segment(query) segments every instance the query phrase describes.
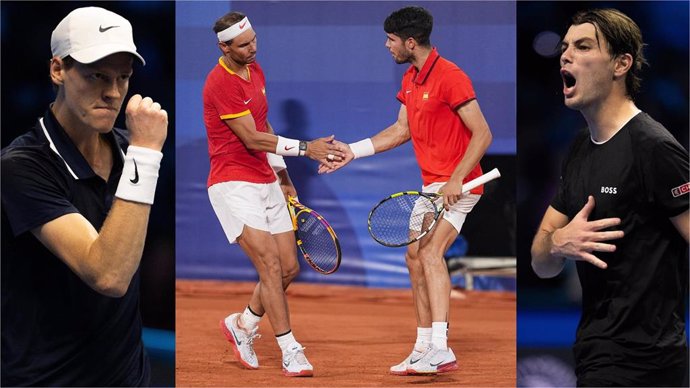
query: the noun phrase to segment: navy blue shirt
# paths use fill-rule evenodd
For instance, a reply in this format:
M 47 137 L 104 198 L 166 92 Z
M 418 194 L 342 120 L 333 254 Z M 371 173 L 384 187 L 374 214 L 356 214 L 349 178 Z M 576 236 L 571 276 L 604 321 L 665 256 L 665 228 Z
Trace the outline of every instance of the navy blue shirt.
M 687 368 L 688 358 L 684 305 L 688 290 L 688 266 L 687 243 L 669 219 L 688 210 L 688 153 L 663 126 L 641 111 L 604 144 L 593 143 L 587 129 L 577 136 L 564 163 L 558 192 L 551 206 L 571 219 L 584 207 L 590 194 L 595 198 L 595 206 L 588 220 L 618 217 L 622 223 L 613 229 L 624 231 L 625 237 L 610 242 L 616 245 L 616 251 L 611 253 L 595 252 L 596 256 L 609 265 L 605 270 L 580 260 L 576 265 L 582 289 L 582 315 L 578 328 L 574 349 L 577 379 L 620 384 L 627 386 L 655 386 L 663 383 L 655 376 L 658 371 L 670 368 Z
M 119 298 L 108 297 L 93 290 L 34 237 L 31 230 L 66 214 L 80 213 L 99 231 L 112 205 L 123 166 L 123 154 L 128 144 L 125 132 L 116 128 L 104 136 L 113 151 L 113 166 L 107 182 L 94 172 L 49 109 L 32 130 L 14 140 L 1 154 L 2 196 L 1 318 L 2 322 L 1 386 L 37 385 L 42 386 L 140 386 L 149 384 L 150 374 L 148 361 L 141 338 L 142 327 L 139 304 L 140 274 L 136 272 L 125 295 Z

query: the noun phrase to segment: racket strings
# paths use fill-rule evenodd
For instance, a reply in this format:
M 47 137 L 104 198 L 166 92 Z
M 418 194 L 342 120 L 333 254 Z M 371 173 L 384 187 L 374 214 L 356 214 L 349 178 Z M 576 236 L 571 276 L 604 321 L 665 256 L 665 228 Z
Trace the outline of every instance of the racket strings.
M 405 195 L 393 196 L 382 202 L 374 209 L 370 215 L 369 222 L 370 233 L 375 240 L 385 245 L 394 246 L 401 246 L 413 241 L 424 231 L 430 226 L 429 219 L 433 220 L 437 212 L 436 207 L 431 200 L 418 194 L 403 194 Z
M 339 256 L 338 248 L 326 224 L 313 213 L 303 212 L 297 216 L 297 223 L 298 227 L 297 232 L 300 240 L 302 241 L 301 248 L 309 257 L 313 264 L 325 272 L 329 272 L 337 268 Z

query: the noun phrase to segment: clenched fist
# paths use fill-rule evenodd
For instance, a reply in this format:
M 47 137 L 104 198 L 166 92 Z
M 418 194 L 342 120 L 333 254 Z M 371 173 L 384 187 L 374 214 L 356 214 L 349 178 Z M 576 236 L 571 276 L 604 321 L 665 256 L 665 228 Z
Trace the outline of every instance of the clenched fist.
M 126 125 L 130 135 L 130 144 L 136 146 L 149 148 L 160 152 L 167 136 L 168 117 L 166 111 L 162 109 L 160 104 L 154 101 L 149 97 L 142 98 L 140 94 L 135 94 L 129 99 L 126 109 Z

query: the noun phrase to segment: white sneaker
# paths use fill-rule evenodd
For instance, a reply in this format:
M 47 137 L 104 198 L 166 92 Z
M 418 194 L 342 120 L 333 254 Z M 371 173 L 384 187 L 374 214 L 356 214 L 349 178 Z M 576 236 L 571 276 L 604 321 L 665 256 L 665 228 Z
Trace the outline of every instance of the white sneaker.
M 418 359 L 422 357 L 423 352 L 416 349 L 418 348 L 413 348 L 413 350 L 407 357 L 407 358 L 400 363 L 391 367 L 390 368 L 390 374 L 394 375 L 403 376 L 408 375 L 407 370 L 409 363 L 410 359 L 415 358 L 413 359 Z
M 290 377 L 296 377 L 301 376 L 306 377 L 313 376 L 313 367 L 306 358 L 304 351 L 305 348 L 300 345 L 289 349 L 283 356 L 282 365 L 283 375 Z
M 450 372 L 459 369 L 454 353 L 450 348 L 443 350 L 437 348 L 432 344 L 430 344 L 421 355 L 421 358 L 410 358 L 407 369 L 406 370 L 407 374 L 433 374 Z
M 258 369 L 259 365 L 258 360 L 253 348 L 253 341 L 262 335 L 257 334 L 258 326 L 256 327 L 249 333 L 238 327 L 237 322 L 241 313 L 234 313 L 225 318 L 220 320 L 220 326 L 223 333 L 229 342 L 231 342 L 234 354 L 243 366 L 249 369 Z

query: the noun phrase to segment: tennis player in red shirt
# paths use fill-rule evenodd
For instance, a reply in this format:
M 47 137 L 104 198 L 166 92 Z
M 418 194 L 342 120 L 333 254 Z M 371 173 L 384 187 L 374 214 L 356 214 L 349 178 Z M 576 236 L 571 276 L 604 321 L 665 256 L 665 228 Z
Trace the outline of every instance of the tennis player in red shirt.
M 296 191 L 290 179 L 282 156 L 306 156 L 329 165 L 343 156 L 339 145 L 332 144 L 333 136 L 306 142 L 274 135 L 273 129 L 267 119 L 268 107 L 264 74 L 256 60 L 257 36 L 247 17 L 240 12 L 230 12 L 217 20 L 213 28 L 218 38 L 218 46 L 223 54 L 208 75 L 203 89 L 204 119 L 207 131 L 211 169 L 207 183 L 210 201 L 230 243 L 238 243 L 257 269 L 260 280 L 244 312 L 231 314 L 220 322 L 221 329 L 231 343 L 236 356 L 244 367 L 255 370 L 260 366 L 252 342 L 259 337 L 257 333 L 259 320 L 267 312 L 282 353 L 282 369 L 285 376 L 311 376 L 314 369 L 306 358 L 302 347 L 292 334 L 286 298 L 284 291 L 299 271 L 292 223 L 285 201 L 285 195 L 296 196 Z
M 417 243 L 409 245 L 406 254 L 417 318 L 417 339 L 412 351 L 401 363 L 390 368 L 390 373 L 397 375 L 443 373 L 458 369 L 455 355 L 447 344 L 447 337 L 450 297 L 450 279 L 444 259 L 444 253 L 457 237 L 467 215 L 478 201 L 484 190 L 481 186 L 462 196 L 462 183 L 482 175 L 479 162 L 492 141 L 492 134 L 476 100 L 476 96 L 469 78 L 458 66 L 440 56 L 430 42 L 433 20 L 432 15 L 425 8 L 410 6 L 394 12 L 384 21 L 384 29 L 387 36 L 386 45 L 397 64 L 410 63 L 409 69 L 405 72 L 397 98 L 401 103 L 397 121 L 374 136 L 349 145 L 344 160 L 334 163 L 335 168 L 320 167 L 320 172 L 331 172 L 358 158 L 389 150 L 411 140 L 422 175 L 424 192 L 443 192 L 444 215 L 431 232 Z

